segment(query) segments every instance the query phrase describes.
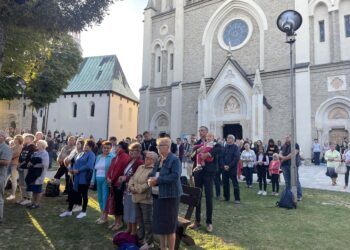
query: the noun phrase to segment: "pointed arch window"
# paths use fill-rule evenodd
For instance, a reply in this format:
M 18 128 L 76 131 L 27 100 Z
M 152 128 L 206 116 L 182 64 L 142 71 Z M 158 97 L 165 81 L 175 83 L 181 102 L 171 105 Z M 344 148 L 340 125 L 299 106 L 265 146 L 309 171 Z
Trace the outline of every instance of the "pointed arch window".
M 25 117 L 26 113 L 26 111 L 27 107 L 25 103 L 23 105 L 23 112 L 22 116 Z
M 90 117 L 95 117 L 95 103 L 94 102 L 90 102 Z
M 77 105 L 74 101 L 73 106 L 73 118 L 76 118 L 77 116 Z

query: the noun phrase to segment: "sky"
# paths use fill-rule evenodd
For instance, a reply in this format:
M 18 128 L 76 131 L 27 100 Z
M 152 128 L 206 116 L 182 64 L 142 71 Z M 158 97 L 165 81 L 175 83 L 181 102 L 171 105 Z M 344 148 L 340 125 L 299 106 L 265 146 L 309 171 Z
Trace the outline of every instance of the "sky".
M 117 56 L 125 74 L 129 84 L 136 96 L 139 96 L 139 90 L 141 86 L 142 76 L 143 33 L 143 11 L 147 4 L 148 0 L 120 0 L 111 5 L 110 8 L 109 15 L 105 17 L 102 23 L 82 32 L 81 37 L 81 44 L 83 51 L 83 56 L 86 57 L 90 56 L 117 55 Z

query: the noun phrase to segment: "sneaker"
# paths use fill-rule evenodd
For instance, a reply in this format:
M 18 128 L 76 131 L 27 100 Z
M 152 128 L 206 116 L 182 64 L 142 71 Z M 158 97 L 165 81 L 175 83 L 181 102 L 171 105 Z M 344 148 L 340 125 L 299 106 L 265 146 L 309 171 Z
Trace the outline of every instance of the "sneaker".
M 27 199 L 23 200 L 20 204 L 20 205 L 25 206 L 29 205 L 33 202 L 30 201 L 32 200 Z
M 201 225 L 199 224 L 201 223 L 196 222 L 192 223 L 189 227 L 191 229 L 195 230 L 199 229 Z
M 72 210 L 72 212 L 81 212 L 82 210 L 82 206 L 76 205 L 75 205 Z
M 264 190 L 262 193 L 263 196 L 266 196 L 267 194 L 266 190 L 265 192 Z
M 258 195 L 260 195 L 264 192 L 261 190 L 259 190 L 257 194 Z
M 15 199 L 15 196 L 13 195 L 11 195 L 5 199 L 8 201 L 10 201 Z
M 153 243 L 151 244 L 146 243 L 140 247 L 140 250 L 148 250 L 152 248 L 154 248 L 154 244 Z
M 297 199 L 298 202 L 302 201 L 302 197 L 300 197 L 298 198 Z
M 213 231 L 213 227 L 212 224 L 207 224 L 206 231 L 210 233 Z
M 16 200 L 16 204 L 20 205 L 24 200 L 25 199 L 21 199 L 17 201 Z
M 81 219 L 87 216 L 86 212 L 80 212 L 76 217 L 77 219 Z
M 275 193 L 275 196 L 279 196 L 279 193 Z
M 345 184 L 344 189 L 347 189 L 349 187 L 346 185 Z
M 242 203 L 238 200 L 235 200 L 234 203 L 235 204 L 239 204 Z
M 35 209 L 39 208 L 39 205 L 33 204 L 29 205 L 26 207 L 29 209 Z
M 72 211 L 66 211 L 62 213 L 58 216 L 62 218 L 68 216 L 72 216 Z
M 277 193 L 273 192 L 271 194 L 272 196 L 276 196 L 274 195 Z

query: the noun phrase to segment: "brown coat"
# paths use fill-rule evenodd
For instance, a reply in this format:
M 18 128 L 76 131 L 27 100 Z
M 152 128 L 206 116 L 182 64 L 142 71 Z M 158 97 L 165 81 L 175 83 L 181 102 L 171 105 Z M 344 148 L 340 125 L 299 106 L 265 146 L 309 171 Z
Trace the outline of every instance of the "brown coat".
M 145 165 L 141 165 L 137 170 L 135 174 L 130 178 L 128 185 L 129 190 L 132 192 L 132 199 L 134 203 L 151 204 L 152 204 L 152 200 L 151 189 L 148 185 L 148 178 L 153 169 L 153 165 L 146 168 Z

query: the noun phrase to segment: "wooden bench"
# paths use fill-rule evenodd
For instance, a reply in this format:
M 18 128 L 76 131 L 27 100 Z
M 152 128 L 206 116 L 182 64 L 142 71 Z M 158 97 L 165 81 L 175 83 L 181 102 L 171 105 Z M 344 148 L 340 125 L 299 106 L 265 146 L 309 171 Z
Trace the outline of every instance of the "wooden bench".
M 201 199 L 201 194 L 202 192 L 200 188 L 193 187 L 185 185 L 182 185 L 183 190 L 183 194 L 180 199 L 180 203 L 184 204 L 189 206 L 188 207 L 186 213 L 184 217 L 178 217 L 178 223 L 176 233 L 176 237 L 175 250 L 179 249 L 180 245 L 180 242 L 183 241 L 186 245 L 190 246 L 195 244 L 194 240 L 189 236 L 185 234 L 185 232 L 187 228 L 191 223 L 191 219 L 194 209 L 194 208 L 198 206 Z

